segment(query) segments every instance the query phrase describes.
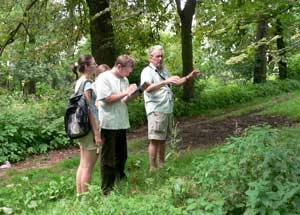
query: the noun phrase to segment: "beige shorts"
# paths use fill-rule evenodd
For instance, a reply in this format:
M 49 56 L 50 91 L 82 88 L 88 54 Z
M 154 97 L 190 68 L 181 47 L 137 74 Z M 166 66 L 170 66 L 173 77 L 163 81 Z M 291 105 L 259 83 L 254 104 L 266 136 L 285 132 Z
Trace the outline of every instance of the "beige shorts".
M 78 139 L 78 143 L 79 143 L 81 149 L 88 150 L 95 150 L 97 149 L 97 145 L 95 144 L 93 134 L 91 130 L 87 135 Z
M 171 136 L 173 121 L 173 116 L 170 112 L 170 114 L 168 114 L 157 112 L 152 112 L 154 113 L 150 113 L 147 117 L 148 123 L 148 139 L 161 140 L 166 140 Z

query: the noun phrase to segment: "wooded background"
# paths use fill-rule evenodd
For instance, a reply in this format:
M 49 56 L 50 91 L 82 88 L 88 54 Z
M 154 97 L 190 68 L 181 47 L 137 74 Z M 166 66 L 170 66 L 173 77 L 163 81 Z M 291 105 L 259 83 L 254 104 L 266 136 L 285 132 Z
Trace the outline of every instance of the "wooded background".
M 187 75 L 194 67 L 204 71 L 204 78 L 214 77 L 224 83 L 231 81 L 261 83 L 266 82 L 270 76 L 281 79 L 292 78 L 299 78 L 300 68 L 300 35 L 299 31 L 300 13 L 299 0 L 221 0 L 203 1 L 189 0 L 183 1 L 135 0 L 7 0 L 2 2 L 0 9 L 0 84 L 1 90 L 14 91 L 22 91 L 25 96 L 29 94 L 37 94 L 39 90 L 47 90 L 51 89 L 60 90 L 70 85 L 75 80 L 69 68 L 70 64 L 74 63 L 80 54 L 89 53 L 93 54 L 98 64 L 105 63 L 112 66 L 117 55 L 122 54 L 129 54 L 135 57 L 138 61 L 134 74 L 131 78 L 131 82 L 139 82 L 139 75 L 142 69 L 147 63 L 147 54 L 145 50 L 155 44 L 162 44 L 166 50 L 165 64 L 173 74 Z M 194 95 L 194 82 L 190 81 L 184 88 L 182 96 L 185 101 L 189 101 Z

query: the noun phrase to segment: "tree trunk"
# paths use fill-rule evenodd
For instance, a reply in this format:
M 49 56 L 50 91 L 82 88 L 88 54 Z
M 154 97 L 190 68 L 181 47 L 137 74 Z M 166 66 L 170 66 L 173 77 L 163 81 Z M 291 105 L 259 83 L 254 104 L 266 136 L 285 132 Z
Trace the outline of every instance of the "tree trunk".
M 23 91 L 23 95 L 27 100 L 27 96 L 30 94 L 35 94 L 36 92 L 36 82 L 37 82 L 35 77 L 34 76 L 34 72 L 36 71 L 32 71 L 30 76 L 26 79 L 24 81 Z M 28 34 L 29 40 L 28 40 L 30 45 L 36 45 L 36 40 L 35 35 L 31 34 Z M 32 67 L 36 66 L 35 65 L 35 63 L 31 63 Z
M 26 99 L 27 97 L 27 96 L 31 94 L 35 94 L 36 92 L 36 81 L 33 79 L 29 79 L 31 80 L 25 81 L 23 88 L 23 95 Z
M 182 54 L 183 72 L 183 76 L 185 76 L 190 73 L 193 69 L 193 57 L 192 36 L 191 32 L 192 28 L 192 24 L 193 16 L 195 12 L 196 2 L 196 0 L 187 0 L 184 8 L 182 10 L 181 7 L 181 2 L 180 0 L 176 0 L 177 10 L 180 17 L 181 25 L 181 34 Z M 194 95 L 194 80 L 189 80 L 183 87 L 183 100 L 185 101 L 189 101 Z
M 89 8 L 90 18 L 90 28 L 91 40 L 92 54 L 95 58 L 96 62 L 99 64 L 103 64 L 103 63 L 107 64 L 112 67 L 114 64 L 116 58 L 116 54 L 114 42 L 114 37 L 111 14 L 109 10 L 109 0 L 86 0 Z M 94 16 L 100 13 L 103 12 L 100 16 Z M 108 10 L 105 13 L 104 10 Z
M 255 63 L 253 83 L 259 83 L 266 82 L 266 67 L 267 63 L 266 54 L 266 45 L 267 44 L 263 43 L 258 46 L 258 47 L 255 54 Z M 266 17 L 264 16 L 262 16 L 258 24 L 257 29 L 256 40 L 258 44 L 263 38 L 265 38 L 267 35 L 267 26 L 268 22 Z
M 281 21 L 277 18 L 276 23 L 276 35 L 277 35 L 281 36 L 277 39 L 277 48 L 279 52 L 279 55 L 280 59 L 278 63 L 279 71 L 279 79 L 286 79 L 287 77 L 287 64 L 285 60 L 285 53 L 286 55 L 285 48 L 285 44 L 283 38 L 283 29 Z

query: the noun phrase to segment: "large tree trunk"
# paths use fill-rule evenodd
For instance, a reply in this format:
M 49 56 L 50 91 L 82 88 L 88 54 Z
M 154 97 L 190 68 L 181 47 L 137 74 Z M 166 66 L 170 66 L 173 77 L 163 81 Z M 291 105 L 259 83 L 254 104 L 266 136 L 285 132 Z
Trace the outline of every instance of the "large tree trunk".
M 193 16 L 195 12 L 196 2 L 196 0 L 187 0 L 185 6 L 182 11 L 180 3 L 182 2 L 180 0 L 176 0 L 177 10 L 180 17 L 181 23 L 181 34 L 182 54 L 183 72 L 183 76 L 184 76 L 190 73 L 193 69 L 193 56 L 192 39 L 192 35 L 191 33 Z M 188 101 L 193 97 L 194 91 L 194 82 L 193 80 L 189 80 L 183 87 L 183 99 L 184 101 Z
M 263 43 L 258 46 L 258 47 L 255 54 L 255 63 L 254 74 L 253 83 L 259 83 L 266 82 L 266 67 L 267 63 L 266 54 L 266 45 L 267 44 Z M 258 44 L 263 38 L 265 38 L 267 35 L 267 18 L 264 16 L 263 15 L 259 21 L 257 28 L 256 40 Z
M 100 64 L 104 63 L 113 66 L 116 58 L 116 54 L 114 42 L 114 36 L 112 22 L 111 14 L 109 8 L 109 0 L 86 0 L 89 8 L 90 18 L 90 31 L 91 37 L 92 55 L 94 56 L 97 63 Z M 96 15 L 102 13 L 99 17 Z
M 285 58 L 286 51 L 285 50 L 285 44 L 283 38 L 283 29 L 281 21 L 277 18 L 276 23 L 276 34 L 280 36 L 277 40 L 277 48 L 279 52 L 279 55 L 280 59 L 278 63 L 279 71 L 279 79 L 286 79 L 287 77 L 287 64 Z

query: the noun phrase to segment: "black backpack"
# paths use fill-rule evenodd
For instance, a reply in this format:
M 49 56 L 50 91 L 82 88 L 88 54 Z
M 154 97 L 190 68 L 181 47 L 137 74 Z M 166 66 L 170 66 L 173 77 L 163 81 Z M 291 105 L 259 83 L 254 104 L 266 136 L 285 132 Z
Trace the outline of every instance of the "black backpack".
M 72 139 L 76 139 L 87 135 L 91 129 L 89 120 L 88 111 L 88 104 L 86 98 L 84 94 L 84 88 L 87 82 L 91 82 L 89 80 L 85 80 L 87 81 L 82 82 L 77 92 L 70 97 L 68 106 L 67 107 L 64 119 L 65 126 L 65 130 L 68 136 Z

